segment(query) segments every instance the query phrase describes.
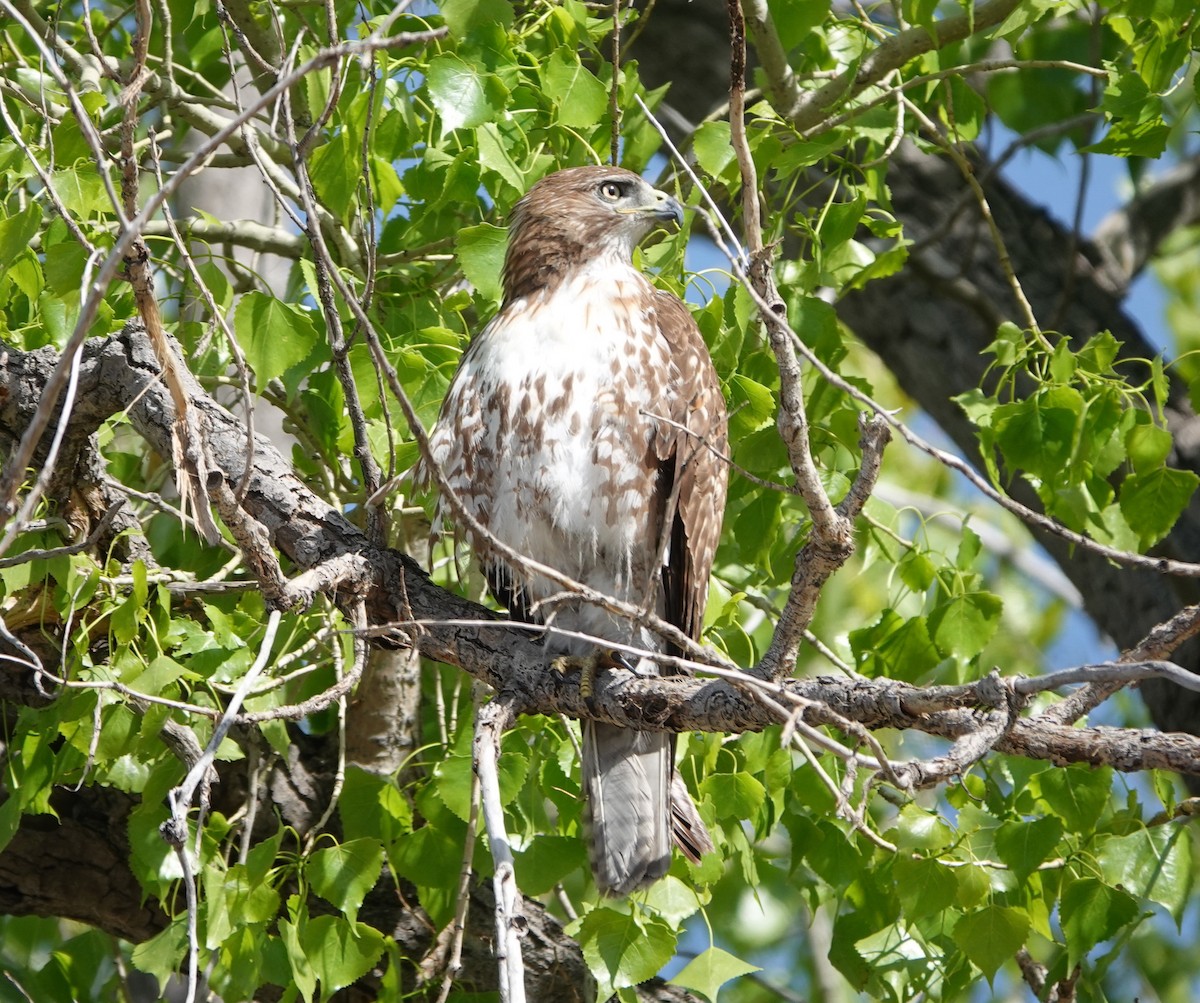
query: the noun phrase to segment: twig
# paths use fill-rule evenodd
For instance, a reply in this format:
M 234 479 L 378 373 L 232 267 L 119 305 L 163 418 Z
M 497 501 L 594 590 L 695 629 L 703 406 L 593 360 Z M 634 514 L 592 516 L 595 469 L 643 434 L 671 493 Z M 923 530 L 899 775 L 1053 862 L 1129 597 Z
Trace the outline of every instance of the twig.
M 1180 611 L 1164 623 L 1157 625 L 1136 645 L 1123 655 L 1119 664 L 1143 661 L 1158 663 L 1187 640 L 1200 633 L 1200 605 L 1191 605 Z M 1062 724 L 1070 723 L 1081 718 L 1125 685 L 1115 680 L 1092 681 L 1059 703 L 1047 709 L 1042 716 L 1047 720 Z M 1200 678 L 1191 673 L 1186 674 L 1191 679 Z
M 816 91 L 802 93 L 793 107 L 779 109 L 802 135 L 819 132 L 824 126 L 823 118 L 829 109 L 876 84 L 893 70 L 902 67 L 910 60 L 931 50 L 939 49 L 999 24 L 1018 6 L 1020 0 L 986 0 L 968 11 L 941 19 L 929 27 L 922 26 L 906 29 L 886 39 L 862 59 L 857 60 L 837 77 Z
M 373 497 L 379 490 L 381 479 L 380 468 L 372 452 L 366 418 L 350 362 L 347 343 L 331 279 L 336 268 L 324 239 L 315 209 L 316 197 L 304 157 L 304 144 L 297 141 L 289 94 L 285 92 L 283 100 L 286 135 L 292 151 L 293 165 L 298 183 L 301 204 L 304 210 L 304 230 L 313 248 L 319 299 L 326 324 L 335 373 L 341 386 L 353 435 L 355 459 L 358 463 L 366 496 Z M 383 506 L 367 506 L 368 536 L 378 544 L 387 539 L 387 516 Z
M 184 242 L 177 227 L 169 203 L 163 205 L 164 224 L 169 235 L 179 251 L 181 259 L 205 301 L 212 319 L 221 329 L 229 346 L 242 392 L 242 406 L 246 428 L 246 450 L 243 476 L 236 490 L 236 497 L 239 503 L 244 498 L 253 464 L 255 431 L 255 404 L 250 385 L 248 364 L 240 345 L 224 314 L 218 306 L 211 290 L 201 274 L 193 256 Z M 152 157 L 157 182 L 160 187 L 164 184 L 156 135 L 151 131 L 150 136 Z M 197 527 L 210 545 L 218 541 L 209 537 L 209 527 Z M 199 499 L 207 514 L 207 499 Z M 180 514 L 186 523 L 186 505 Z
M 341 687 L 346 674 L 341 646 L 336 639 L 330 649 L 337 682 L 334 687 L 341 690 L 337 698 L 338 718 L 338 734 L 337 759 L 332 790 L 322 814 L 309 829 L 305 839 L 305 852 L 310 851 L 317 837 L 325 828 L 337 806 L 344 785 L 347 756 L 347 689 Z M 356 678 L 360 678 L 367 660 L 367 644 L 357 631 L 353 637 L 353 660 L 351 674 Z M 359 601 L 357 621 L 365 624 L 366 617 L 364 605 Z
M 0 483 L 0 500 L 12 499 L 50 419 L 68 377 L 72 359 L 86 337 L 99 306 L 127 253 L 161 205 L 204 163 L 208 156 L 240 130 L 252 117 L 310 73 L 367 52 L 403 47 L 444 37 L 446 27 L 376 39 L 371 37 L 327 47 L 257 96 L 243 111 L 216 130 L 145 203 L 136 218 L 127 221 L 107 173 L 107 160 L 97 137 L 93 153 L 123 229 L 91 282 L 84 286 L 86 295 L 58 367 L 46 381 L 39 409 L 27 426 L 17 446 L 10 453 Z M 26 19 L 18 13 L 9 0 L 0 0 L 0 6 L 23 26 L 46 56 L 47 64 L 71 101 L 85 138 L 91 143 L 94 129 L 73 88 L 55 65 L 52 54 Z M 0 524 L 8 519 L 7 505 L 0 513 Z
M 199 943 L 197 934 L 198 908 L 195 875 L 187 846 L 188 816 L 198 788 L 200 792 L 199 812 L 197 816 L 195 857 L 199 863 L 205 811 L 208 803 L 208 790 L 211 782 L 210 774 L 217 750 L 234 722 L 241 703 L 257 676 L 267 666 L 280 620 L 280 613 L 274 610 L 269 617 L 258 657 L 245 675 L 240 686 L 214 727 L 212 735 L 202 754 L 191 767 L 181 784 L 167 794 L 172 816 L 161 826 L 162 836 L 175 851 L 184 873 L 188 913 L 188 970 L 186 1003 L 194 1003 L 198 980 Z
M 0 543 L 0 554 L 5 553 L 22 530 L 45 491 L 53 475 L 58 454 L 67 429 L 75 403 L 83 346 L 81 340 L 63 353 L 59 369 L 65 364 L 66 394 L 46 459 L 15 517 L 8 526 Z M 6 521 L 28 462 L 17 468 L 14 456 L 10 454 L 9 465 L 0 481 L 0 526 Z M 93 257 L 89 256 L 85 269 L 85 276 L 93 270 Z M 49 421 L 51 411 L 48 407 L 45 420 Z
M 610 61 L 612 76 L 609 97 L 609 108 L 611 135 L 610 142 L 610 163 L 615 166 L 618 162 L 620 146 L 621 111 L 619 101 L 619 89 L 621 58 L 621 27 L 620 16 L 622 0 L 612 0 L 612 10 L 611 56 Z
M 976 198 L 980 213 L 988 228 L 1001 270 L 1007 281 L 1020 312 L 1024 327 L 1033 333 L 1047 350 L 1053 350 L 1052 346 L 1045 338 L 1013 267 L 1006 243 L 993 216 L 986 196 L 970 164 L 955 144 L 942 135 L 936 124 L 916 105 L 901 94 L 900 102 L 920 124 L 928 136 L 953 160 L 964 180 Z
M 497 938 L 495 948 L 499 973 L 499 994 L 501 1003 L 525 1003 L 524 972 L 521 939 L 528 927 L 522 911 L 521 898 L 516 882 L 512 852 L 505 829 L 497 768 L 502 733 L 514 720 L 513 706 L 502 695 L 482 708 L 477 716 L 474 744 L 474 764 L 479 780 L 485 824 L 494 865 L 495 922 Z
M 470 900 L 470 883 L 473 872 L 473 856 L 476 843 L 481 791 L 480 772 L 473 769 L 470 799 L 470 809 L 464 841 L 463 857 L 456 894 L 456 909 L 452 924 L 451 941 L 444 967 L 444 975 L 436 1003 L 446 1003 L 455 979 L 461 970 L 462 949 Z M 472 693 L 475 715 L 480 713 L 483 686 L 476 684 Z
M 24 551 L 16 555 L 0 559 L 0 568 L 10 567 L 36 560 L 48 560 L 56 557 L 72 555 L 92 548 L 108 530 L 114 519 L 125 503 L 125 499 L 118 499 L 115 503 L 107 508 L 88 537 L 80 542 L 54 548 Z

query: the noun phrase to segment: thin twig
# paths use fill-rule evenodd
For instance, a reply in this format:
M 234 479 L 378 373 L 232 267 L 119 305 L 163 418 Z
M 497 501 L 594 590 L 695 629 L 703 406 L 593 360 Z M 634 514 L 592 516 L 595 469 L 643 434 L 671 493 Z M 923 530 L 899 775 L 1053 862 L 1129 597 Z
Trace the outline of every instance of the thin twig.
M 199 943 L 197 934 L 198 914 L 196 879 L 187 845 L 188 815 L 198 788 L 200 792 L 199 810 L 196 821 L 195 859 L 199 864 L 201 842 L 212 767 L 218 749 L 234 722 L 241 704 L 254 680 L 267 666 L 281 617 L 279 611 L 273 611 L 269 616 L 258 656 L 214 727 L 208 743 L 181 783 L 167 794 L 172 816 L 162 826 L 163 837 L 174 849 L 184 872 L 188 913 L 188 969 L 186 1003 L 194 1003 L 198 982 Z
M 514 719 L 513 707 L 501 696 L 480 709 L 476 722 L 474 745 L 474 765 L 479 778 L 484 819 L 494 865 L 495 923 L 497 940 L 495 946 L 499 975 L 499 996 L 502 1003 L 525 1003 L 524 971 L 521 939 L 527 928 L 527 922 L 523 914 L 521 897 L 516 882 L 512 850 L 505 829 L 498 774 L 501 736 Z

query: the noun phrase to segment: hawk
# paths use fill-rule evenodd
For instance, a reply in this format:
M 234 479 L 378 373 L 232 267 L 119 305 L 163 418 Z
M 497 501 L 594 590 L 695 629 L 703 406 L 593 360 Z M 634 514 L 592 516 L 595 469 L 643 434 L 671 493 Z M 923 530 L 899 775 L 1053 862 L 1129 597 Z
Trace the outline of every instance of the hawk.
M 623 168 L 591 166 L 560 171 L 538 181 L 511 211 L 501 310 L 471 342 L 460 363 L 431 436 L 431 455 L 462 504 L 487 532 L 517 552 L 611 597 L 650 609 L 694 638 L 699 638 L 727 489 L 726 412 L 720 384 L 698 327 L 680 298 L 656 288 L 632 263 L 633 248 L 660 222 L 683 222 L 678 201 Z M 693 861 L 713 845 L 674 766 L 674 736 L 589 721 L 583 725 L 582 773 L 591 866 L 600 890 L 624 895 L 661 877 L 669 867 L 672 836 Z M 563 586 L 504 558 L 467 531 L 495 598 L 516 618 L 657 652 L 674 653 L 654 632 L 599 607 L 562 594 Z M 598 645 L 548 632 L 548 650 L 568 657 L 595 656 Z M 660 668 L 647 656 L 636 665 L 640 674 L 658 674 Z

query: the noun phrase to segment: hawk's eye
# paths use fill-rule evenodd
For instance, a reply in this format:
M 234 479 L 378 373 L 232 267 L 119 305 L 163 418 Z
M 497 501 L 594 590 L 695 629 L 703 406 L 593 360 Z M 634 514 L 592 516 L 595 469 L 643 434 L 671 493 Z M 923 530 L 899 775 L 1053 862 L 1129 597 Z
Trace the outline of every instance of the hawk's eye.
M 607 201 L 614 202 L 619 200 L 623 194 L 623 188 L 618 182 L 609 180 L 604 182 L 600 185 L 599 192 L 602 198 Z

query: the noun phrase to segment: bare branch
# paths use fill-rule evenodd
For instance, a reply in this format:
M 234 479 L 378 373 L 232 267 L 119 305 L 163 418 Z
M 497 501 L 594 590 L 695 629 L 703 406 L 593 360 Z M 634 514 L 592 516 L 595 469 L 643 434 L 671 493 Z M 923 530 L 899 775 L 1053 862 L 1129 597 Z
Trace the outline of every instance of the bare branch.
M 780 111 L 803 134 L 819 131 L 824 125 L 822 118 L 837 104 L 857 95 L 912 59 L 927 52 L 939 49 L 999 24 L 1018 6 L 1019 0 L 986 0 L 969 11 L 947 17 L 936 22 L 931 30 L 925 27 L 907 28 L 886 39 L 860 61 L 853 64 L 836 78 L 815 91 L 803 93 L 791 107 L 780 107 Z M 781 80 L 776 85 L 782 94 L 787 92 Z
M 1128 204 L 1102 220 L 1093 234 L 1093 243 L 1102 250 L 1127 284 L 1140 273 L 1167 237 L 1181 228 L 1200 222 L 1200 158 L 1194 158 L 1172 168 L 1145 188 L 1137 192 Z
M 502 696 L 478 711 L 473 749 L 474 766 L 479 779 L 485 824 L 494 865 L 495 914 L 496 936 L 495 954 L 499 971 L 499 995 L 502 1003 L 525 1003 L 524 969 L 521 944 L 528 925 L 521 907 L 522 900 L 516 882 L 512 850 L 505 829 L 499 782 L 498 765 L 501 737 L 515 719 L 512 704 Z

